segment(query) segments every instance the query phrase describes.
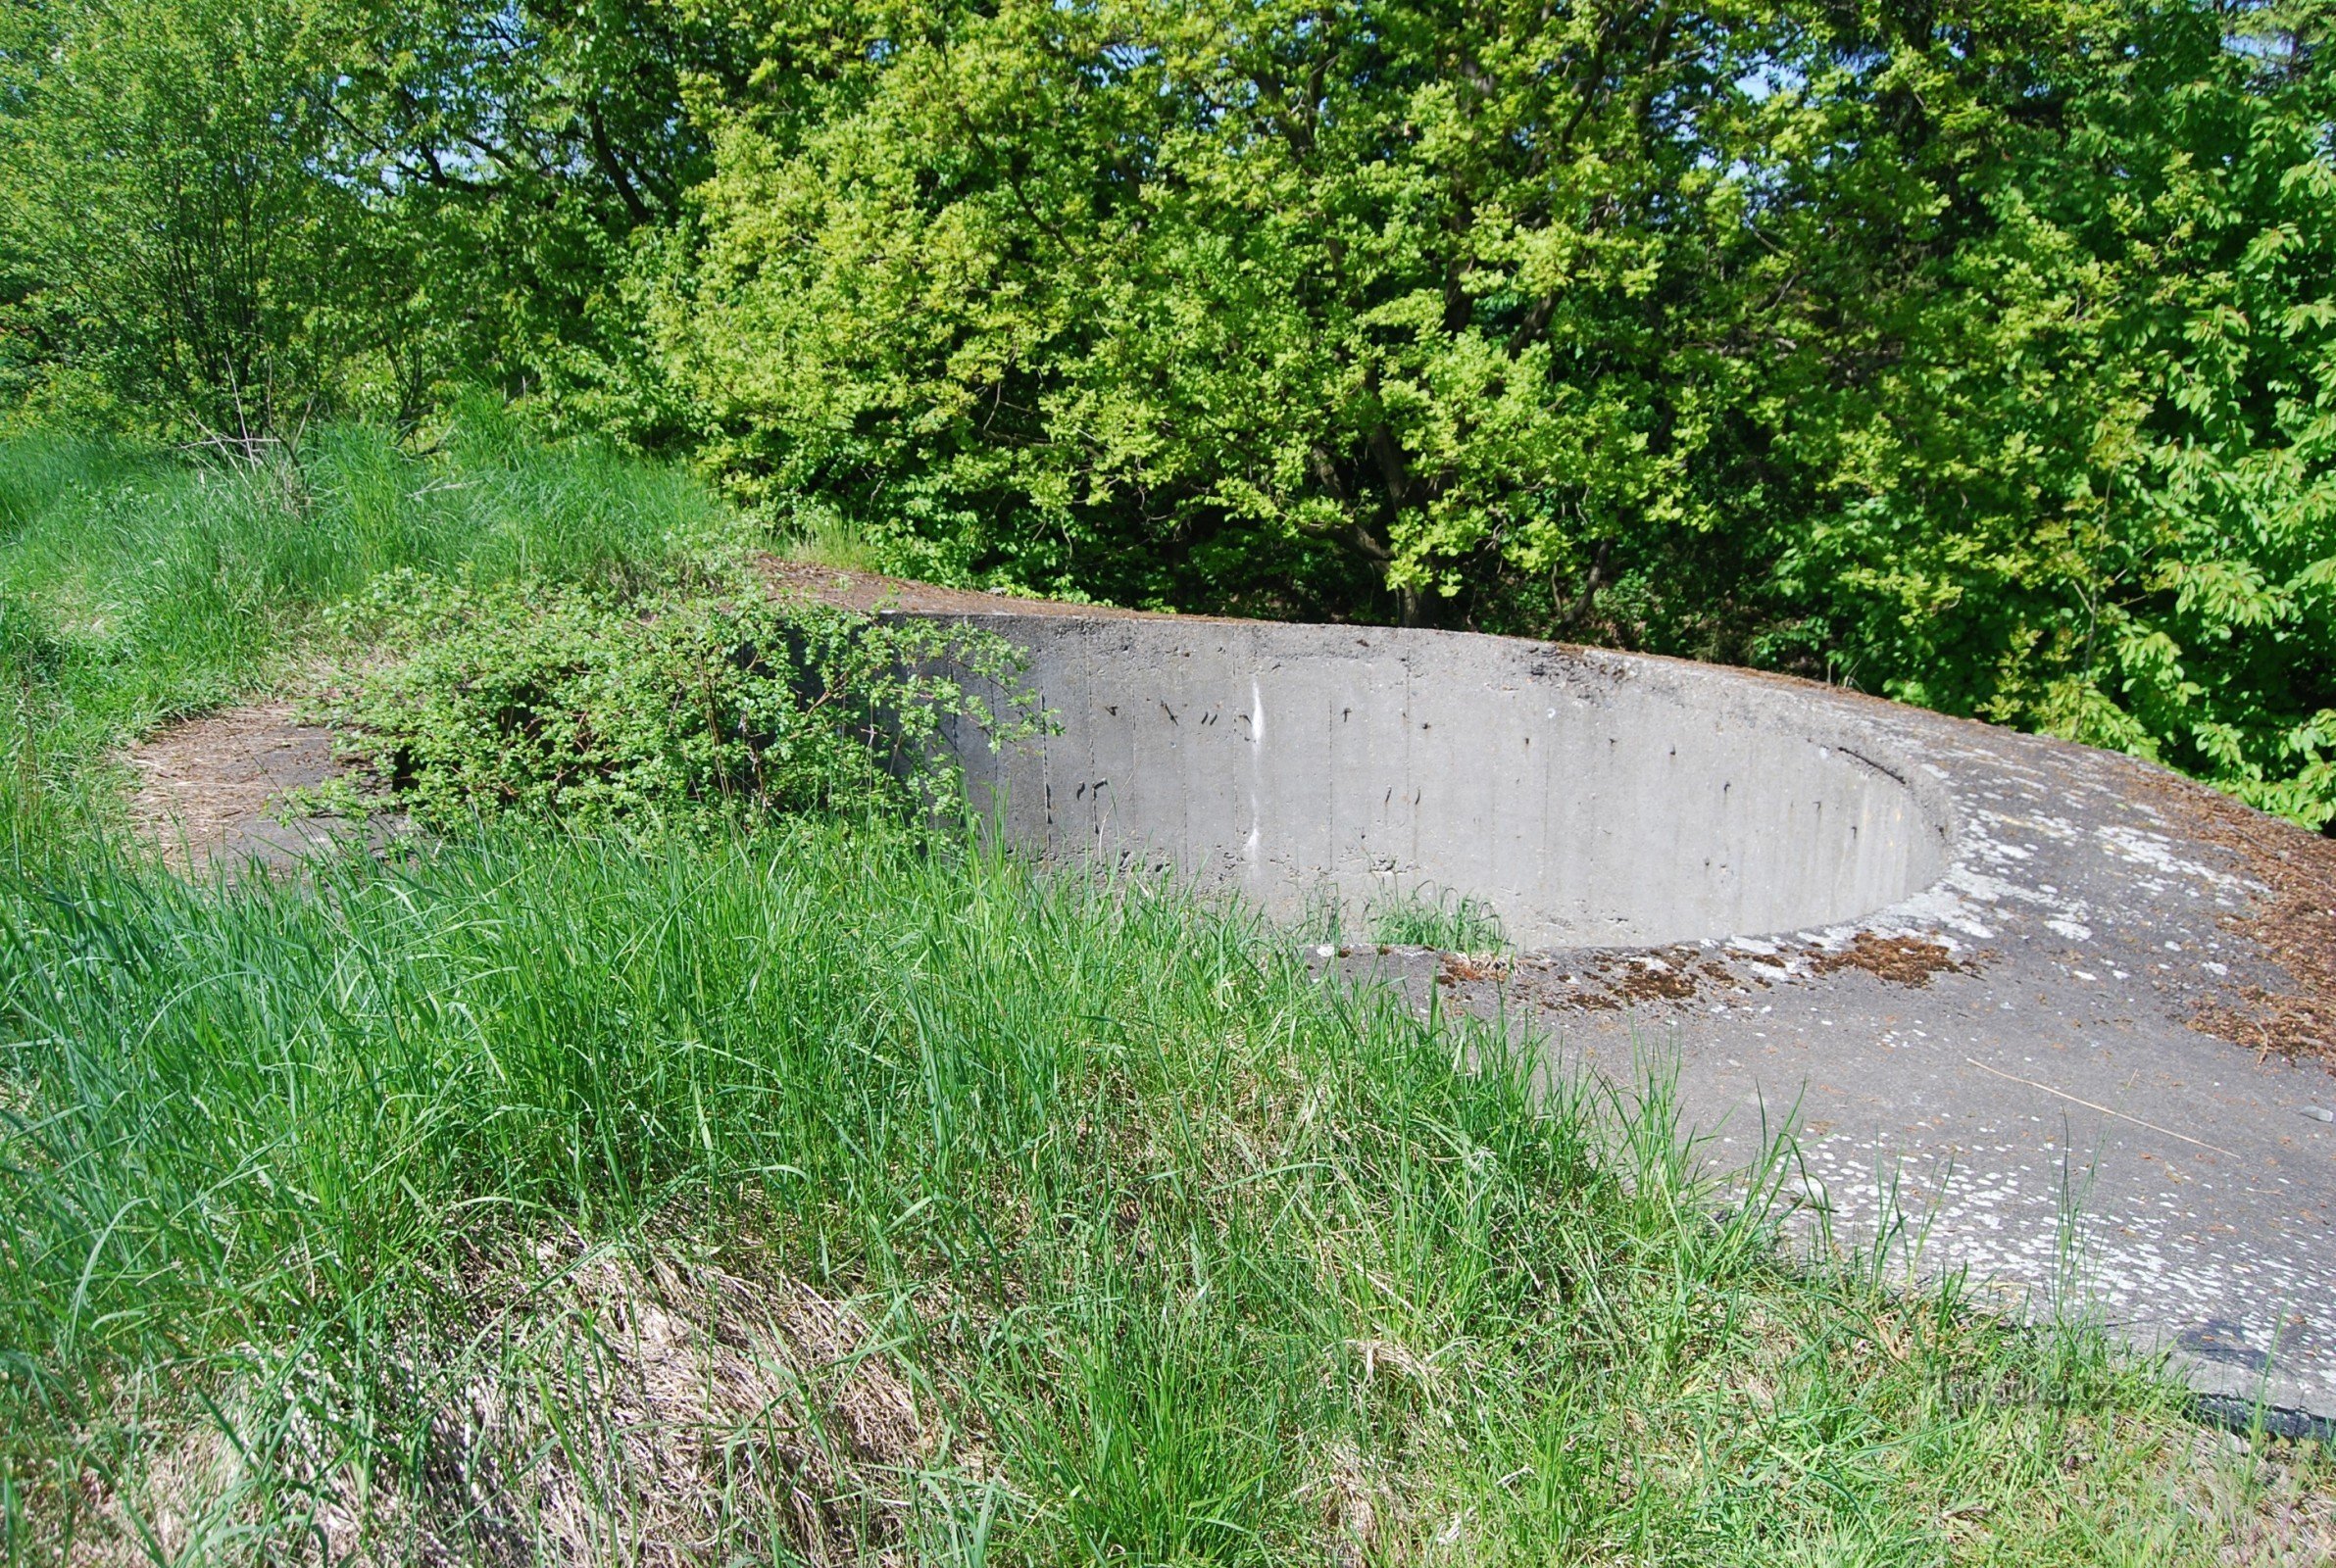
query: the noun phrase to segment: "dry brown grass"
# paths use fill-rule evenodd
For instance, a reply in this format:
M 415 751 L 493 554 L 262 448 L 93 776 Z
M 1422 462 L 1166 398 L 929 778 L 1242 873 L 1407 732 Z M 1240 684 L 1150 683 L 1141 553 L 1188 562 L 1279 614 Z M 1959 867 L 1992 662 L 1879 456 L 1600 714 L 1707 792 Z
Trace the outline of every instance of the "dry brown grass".
M 96 1568 L 203 1554 L 231 1561 L 678 1565 L 785 1555 L 814 1564 L 892 1561 L 917 1475 L 936 1450 L 935 1426 L 892 1347 L 859 1307 L 780 1273 L 750 1279 L 704 1258 L 662 1249 L 638 1257 L 589 1256 L 532 1288 L 507 1278 L 481 1294 L 504 1298 L 469 1351 L 450 1351 L 436 1369 L 425 1350 L 407 1368 L 420 1386 L 453 1390 L 427 1426 L 427 1447 L 413 1467 L 352 1443 L 364 1401 L 301 1369 L 232 1390 L 208 1418 L 145 1445 L 154 1457 L 140 1476 L 87 1481 L 71 1561 Z
M 2161 795 L 2197 837 L 2230 850 L 2240 858 L 2243 870 L 2265 890 L 2256 908 L 2226 923 L 2253 941 L 2286 975 L 2284 987 L 2241 986 L 2200 1007 L 2193 1026 L 2262 1054 L 2316 1058 L 2336 1068 L 2336 842 L 2243 805 L 2212 789 L 2167 775 L 2157 780 Z

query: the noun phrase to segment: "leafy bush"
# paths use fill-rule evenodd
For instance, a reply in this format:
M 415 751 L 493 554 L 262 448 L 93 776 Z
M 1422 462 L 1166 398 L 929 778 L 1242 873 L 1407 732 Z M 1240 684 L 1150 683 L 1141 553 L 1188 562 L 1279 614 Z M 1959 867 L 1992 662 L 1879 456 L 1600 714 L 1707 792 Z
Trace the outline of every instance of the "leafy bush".
M 1914 8 L 1327 5 L 1005 0 L 913 30 L 862 14 L 880 70 L 807 130 L 789 98 L 750 93 L 723 107 L 697 252 L 659 318 L 670 369 L 703 410 L 707 456 L 738 495 L 777 512 L 812 493 L 878 539 L 899 567 L 1138 604 L 1321 618 L 1421 619 L 1764 664 L 2163 760 L 2310 824 L 2336 813 L 2336 60 L 2325 8 L 2215 7 L 2190 0 Z
M 1019 655 L 993 634 L 918 619 L 887 622 L 810 603 L 774 603 L 750 581 L 721 593 L 702 581 L 671 581 L 643 593 L 519 582 L 475 589 L 407 571 L 388 575 L 338 613 L 343 629 L 399 652 L 394 658 L 342 665 L 323 707 L 398 802 L 425 823 L 443 825 L 512 812 L 587 823 L 671 824 L 731 818 L 763 810 L 865 812 L 937 804 L 951 775 L 940 743 L 944 722 L 970 719 L 1001 741 L 1028 732 L 1035 719 L 1013 690 Z M 1009 694 L 994 708 L 983 691 Z
M 118 747 L 173 717 L 233 702 L 310 662 L 322 610 L 359 593 L 380 572 L 413 567 L 477 584 L 523 578 L 635 586 L 657 582 L 679 562 L 739 554 L 748 525 L 683 470 L 587 440 L 555 441 L 496 401 L 470 400 L 433 427 L 423 453 L 380 426 L 313 425 L 296 438 L 188 457 L 140 445 L 39 432 L 0 438 L 0 752 L 14 762 L 0 788 L 0 855 L 47 855 L 121 809 L 103 760 Z

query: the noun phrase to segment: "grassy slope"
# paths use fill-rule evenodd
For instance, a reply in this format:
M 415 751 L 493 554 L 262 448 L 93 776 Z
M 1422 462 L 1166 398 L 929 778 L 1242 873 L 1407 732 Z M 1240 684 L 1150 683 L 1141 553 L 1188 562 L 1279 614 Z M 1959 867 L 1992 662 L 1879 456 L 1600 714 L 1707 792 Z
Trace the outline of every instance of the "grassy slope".
M 1629 1105 L 1536 1092 L 1494 1031 L 1316 985 L 1274 931 L 1155 889 L 1069 884 L 876 826 L 811 823 L 654 857 L 538 829 L 458 847 L 405 867 L 353 859 L 308 883 L 198 889 L 80 848 L 53 808 L 125 725 L 263 680 L 304 634 L 301 608 L 407 560 L 600 571 L 644 517 L 710 538 L 721 525 L 670 478 L 614 466 L 589 483 L 552 455 L 488 456 L 419 472 L 358 440 L 407 510 L 473 509 L 369 552 L 318 537 L 330 500 L 286 510 L 88 448 L 44 492 L 9 466 L 15 536 L 0 552 L 12 621 L 44 629 L 34 662 L 10 647 L 20 724 L 43 723 L 42 796 L 8 799 L 20 841 L 48 851 L 0 888 L 0 1497 L 10 1560 L 189 1551 L 208 1561 L 340 1552 L 509 1561 L 526 1542 L 572 1560 L 782 1560 L 882 1546 L 903 1559 L 1071 1562 L 2212 1562 L 2283 1470 L 2196 1442 L 2166 1391 L 2081 1332 L 2008 1333 L 1939 1292 L 1906 1299 L 1850 1266 L 1783 1267 L 1771 1208 L 1716 1205 L 1685 1173 L 1660 1094 Z M 546 525 L 527 498 L 572 496 L 574 549 L 521 563 Z
M 57 433 L 0 441 L 0 745 L 16 764 L 0 771 L 0 849 L 33 855 L 103 822 L 112 804 L 98 763 L 108 749 L 168 717 L 216 706 L 277 676 L 312 637 L 318 612 L 381 571 L 405 565 L 495 580 L 532 575 L 567 578 L 640 570 L 676 551 L 719 547 L 739 525 L 682 473 L 590 446 L 540 447 L 497 411 L 481 408 L 453 427 L 437 461 L 417 464 L 377 430 L 324 429 L 293 460 L 277 454 L 261 466 L 197 465 Z

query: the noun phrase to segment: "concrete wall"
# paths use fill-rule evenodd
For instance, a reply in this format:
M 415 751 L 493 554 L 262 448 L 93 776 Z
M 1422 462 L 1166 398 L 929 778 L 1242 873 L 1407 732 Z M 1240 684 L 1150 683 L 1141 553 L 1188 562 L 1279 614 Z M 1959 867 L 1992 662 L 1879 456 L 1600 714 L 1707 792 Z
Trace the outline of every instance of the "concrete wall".
M 1445 888 L 1489 902 L 1521 946 L 1631 945 L 1803 928 L 1863 915 L 1923 887 L 1944 867 L 1952 821 L 1945 794 L 1886 754 L 1848 701 L 1818 689 L 1717 669 L 1466 634 L 1219 621 L 1007 615 L 976 617 L 1029 652 L 1028 682 L 1059 719 L 1061 732 L 997 757 L 973 734 L 953 736 L 976 806 L 1001 811 L 1012 838 L 1044 853 L 1180 869 L 1212 885 L 1237 887 L 1284 915 L 1334 890 L 1353 910 L 1394 889 Z

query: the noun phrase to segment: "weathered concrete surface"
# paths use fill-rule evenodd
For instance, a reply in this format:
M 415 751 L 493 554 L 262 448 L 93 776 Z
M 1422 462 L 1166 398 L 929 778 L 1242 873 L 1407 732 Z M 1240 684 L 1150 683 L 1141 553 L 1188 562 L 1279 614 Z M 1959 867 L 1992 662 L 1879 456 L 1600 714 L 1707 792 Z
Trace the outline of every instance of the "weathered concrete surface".
M 1662 661 L 1449 633 L 1000 614 L 979 617 L 1031 652 L 1031 681 L 1064 722 L 1061 734 L 994 762 L 965 737 L 977 800 L 1001 805 L 1015 836 L 1045 851 L 1175 866 L 1288 910 L 1326 882 L 1356 898 L 1397 879 L 1465 891 L 1494 904 L 1526 954 L 1498 979 L 1401 955 L 1367 960 L 1411 984 L 1541 1019 L 1560 1057 L 1625 1077 L 1649 1052 L 1674 1062 L 1684 1107 L 1725 1158 L 1797 1108 L 1807 1180 L 1852 1238 L 1873 1231 L 1893 1188 L 1926 1269 L 1957 1267 L 2028 1305 L 2091 1303 L 2139 1345 L 2167 1348 L 2202 1392 L 2336 1416 L 2336 1078 L 2238 1050 L 2190 1026 L 2200 1004 L 2247 984 L 2291 985 L 2229 922 L 2256 895 L 2240 857 L 2208 841 L 2168 774 L 2119 758 L 1794 682 Z
M 982 804 L 1001 801 L 1016 837 L 1051 849 L 1175 865 L 1287 912 L 1332 889 L 1351 902 L 1430 881 L 1488 901 L 1526 946 L 1660 943 L 1842 919 L 1900 899 L 1930 882 L 1946 863 L 1954 804 L 1929 773 L 1879 760 L 1852 712 L 1812 710 L 1800 691 L 1709 668 L 1465 635 L 1254 623 L 1017 617 L 994 619 L 1031 653 L 1030 683 L 1064 726 L 1046 746 L 997 759 L 978 747 L 962 748 Z

